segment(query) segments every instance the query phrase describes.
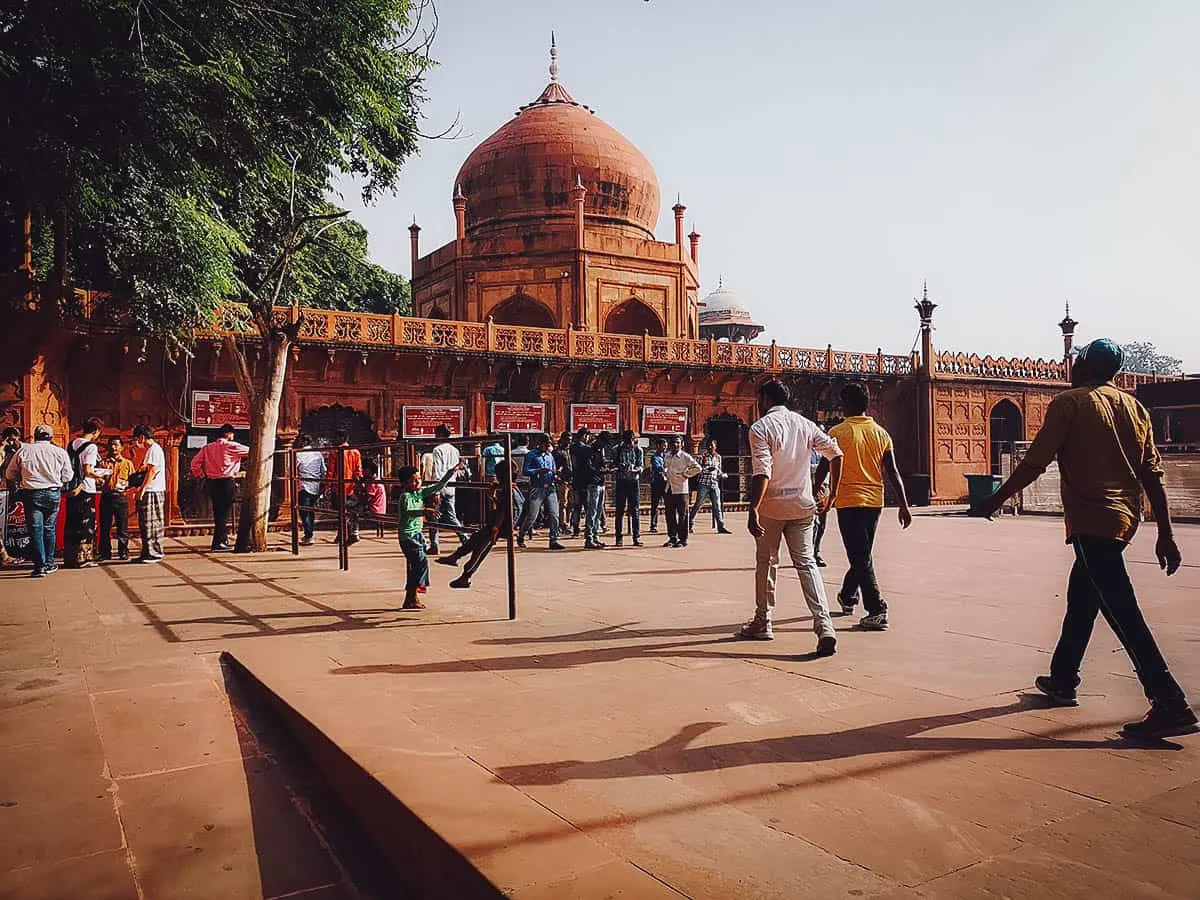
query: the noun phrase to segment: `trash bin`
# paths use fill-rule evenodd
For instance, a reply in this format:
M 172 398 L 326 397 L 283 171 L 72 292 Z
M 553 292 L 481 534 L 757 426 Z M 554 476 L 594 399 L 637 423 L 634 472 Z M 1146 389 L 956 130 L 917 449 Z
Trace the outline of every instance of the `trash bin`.
M 973 507 L 995 494 L 1002 482 L 1002 477 L 990 474 L 967 474 L 966 478 L 968 483 L 968 502 Z
M 931 483 L 930 475 L 922 473 L 911 473 L 905 476 L 905 488 L 910 506 L 919 507 L 926 507 L 930 505 Z

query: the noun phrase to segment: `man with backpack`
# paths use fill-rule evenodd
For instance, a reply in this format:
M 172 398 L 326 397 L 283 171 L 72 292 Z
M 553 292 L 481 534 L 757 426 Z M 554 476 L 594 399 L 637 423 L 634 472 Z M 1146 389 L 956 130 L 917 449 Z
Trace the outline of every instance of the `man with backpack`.
M 71 442 L 68 452 L 72 465 L 72 476 L 67 486 L 66 517 L 64 531 L 64 568 L 83 568 L 96 566 L 95 551 L 97 527 L 97 497 L 99 490 L 99 481 L 109 474 L 109 470 L 99 468 L 100 453 L 97 443 L 101 429 L 100 423 L 94 419 L 88 419 L 82 425 L 80 435 Z

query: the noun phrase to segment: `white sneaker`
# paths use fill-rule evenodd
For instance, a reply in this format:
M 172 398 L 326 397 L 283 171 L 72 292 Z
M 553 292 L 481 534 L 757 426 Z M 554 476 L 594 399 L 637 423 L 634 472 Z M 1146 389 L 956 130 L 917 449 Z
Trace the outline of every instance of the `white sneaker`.
M 773 640 L 773 631 L 772 624 L 768 621 L 763 621 L 755 619 L 743 625 L 734 636 L 741 639 L 758 640 Z

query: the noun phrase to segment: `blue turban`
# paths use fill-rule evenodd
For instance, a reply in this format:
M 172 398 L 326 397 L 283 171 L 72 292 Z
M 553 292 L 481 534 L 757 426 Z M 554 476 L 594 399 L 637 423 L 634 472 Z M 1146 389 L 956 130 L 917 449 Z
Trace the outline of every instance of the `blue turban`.
M 1121 369 L 1124 363 L 1124 352 L 1120 345 L 1107 338 L 1099 338 L 1092 341 L 1080 349 L 1077 356 L 1077 360 L 1086 362 L 1097 375 L 1107 379 L 1117 374 Z

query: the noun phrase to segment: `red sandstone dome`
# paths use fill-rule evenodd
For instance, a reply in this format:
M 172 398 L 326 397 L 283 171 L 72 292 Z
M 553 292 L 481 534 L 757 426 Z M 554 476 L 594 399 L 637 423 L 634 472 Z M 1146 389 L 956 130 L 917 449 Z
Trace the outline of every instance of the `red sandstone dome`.
M 579 176 L 586 190 L 585 211 L 590 227 L 601 226 L 634 237 L 652 239 L 660 208 L 659 184 L 649 160 L 623 136 L 576 100 L 554 79 L 535 101 L 521 108 L 514 119 L 502 126 L 471 153 L 458 173 L 457 185 L 467 198 L 467 232 L 473 238 L 483 237 L 509 226 L 572 220 L 569 192 Z

